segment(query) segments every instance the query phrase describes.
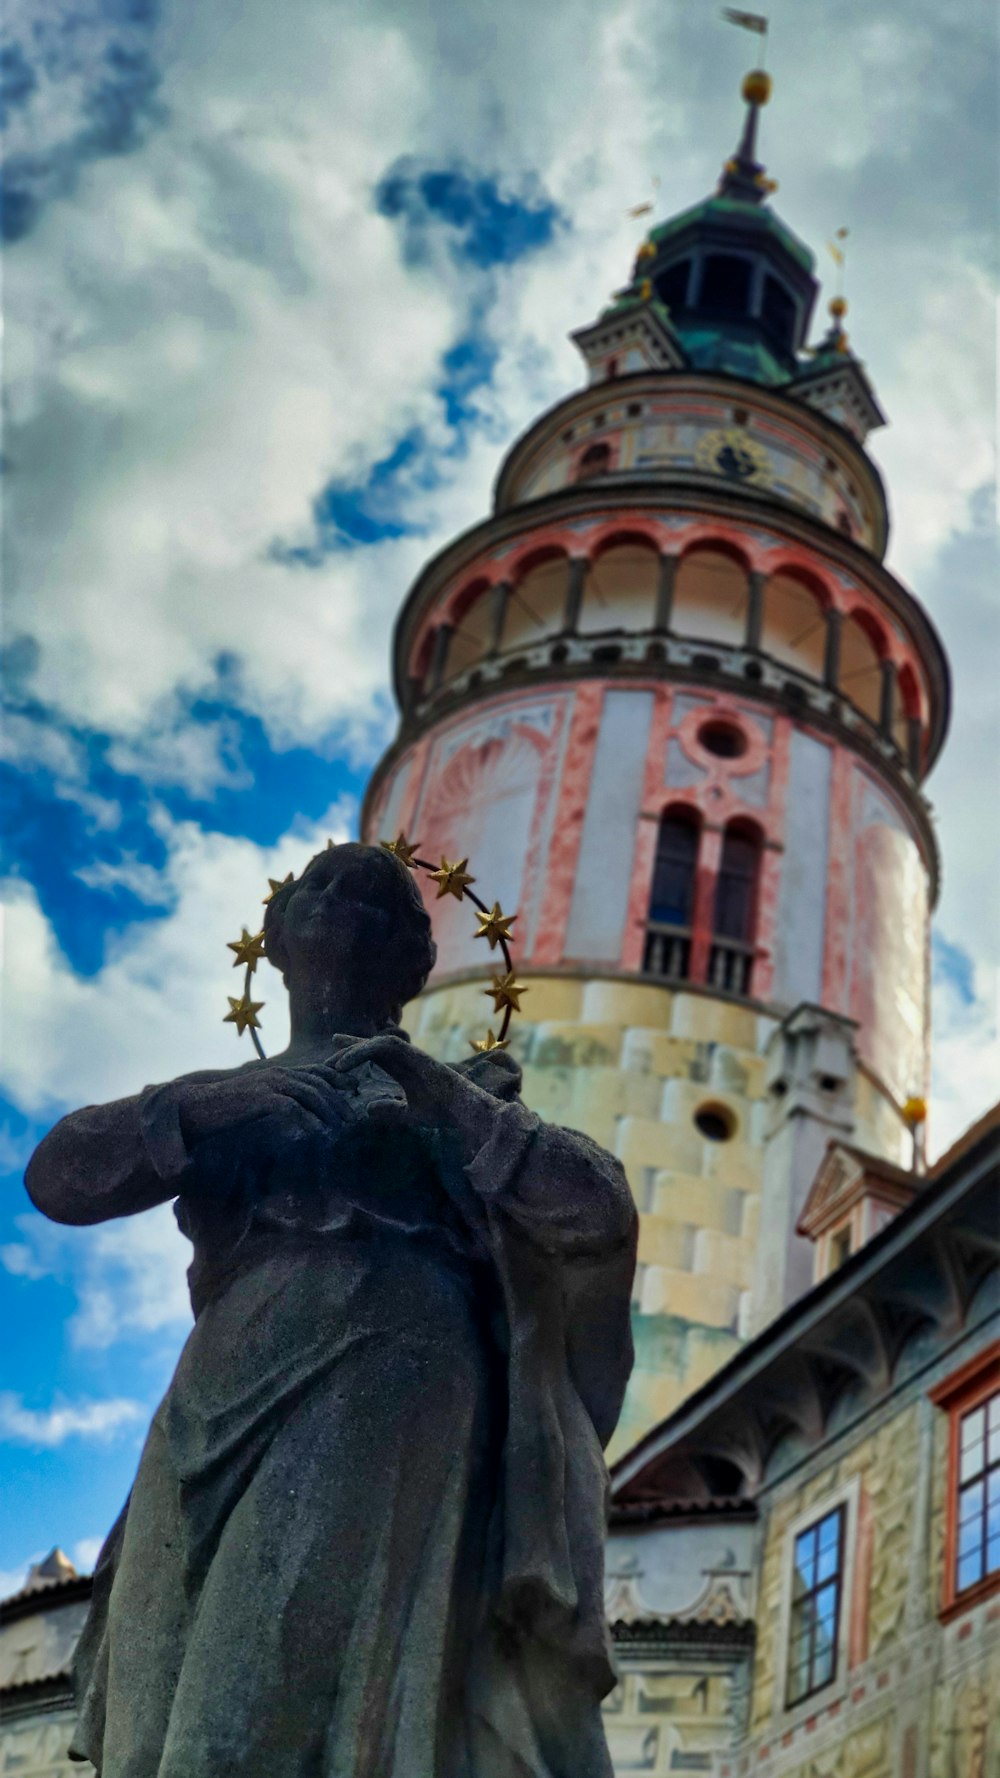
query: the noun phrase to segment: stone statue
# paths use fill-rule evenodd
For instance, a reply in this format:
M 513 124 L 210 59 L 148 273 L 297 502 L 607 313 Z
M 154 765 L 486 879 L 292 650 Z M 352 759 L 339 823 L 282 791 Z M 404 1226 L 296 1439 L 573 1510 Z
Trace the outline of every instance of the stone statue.
M 519 1102 L 520 1070 L 505 1050 L 446 1067 L 413 1046 L 397 1025 L 404 1003 L 419 992 L 436 956 L 415 880 L 388 851 L 347 843 L 322 852 L 267 906 L 264 947 L 290 992 L 291 1040 L 284 1054 L 229 1070 L 197 1073 L 64 1118 L 39 1146 L 26 1175 L 31 1199 L 50 1218 L 79 1225 L 139 1212 L 170 1198 L 194 1253 L 189 1275 L 195 1324 L 150 1430 L 130 1497 L 102 1552 L 77 1668 L 79 1719 L 73 1751 L 107 1778 L 610 1778 L 599 1703 L 614 1682 L 602 1598 L 606 1479 L 602 1450 L 615 1427 L 632 1359 L 629 1314 L 637 1219 L 620 1164 L 584 1136 L 544 1124 Z

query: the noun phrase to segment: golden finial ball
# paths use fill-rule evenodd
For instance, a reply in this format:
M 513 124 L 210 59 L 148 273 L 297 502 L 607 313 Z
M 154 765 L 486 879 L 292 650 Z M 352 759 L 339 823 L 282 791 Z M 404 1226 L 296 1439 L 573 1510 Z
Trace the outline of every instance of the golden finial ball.
M 902 1110 L 903 1119 L 911 1128 L 919 1126 L 926 1121 L 928 1108 L 926 1101 L 923 1097 L 914 1095 L 908 1098 L 903 1105 Z
M 835 296 L 830 302 L 828 306 L 830 315 L 839 321 L 846 314 L 848 307 L 847 300 L 841 296 Z
M 747 102 L 757 105 L 763 105 L 767 103 L 770 97 L 772 89 L 772 82 L 770 76 L 763 70 L 757 69 L 749 72 L 744 78 L 741 90 L 743 99 Z

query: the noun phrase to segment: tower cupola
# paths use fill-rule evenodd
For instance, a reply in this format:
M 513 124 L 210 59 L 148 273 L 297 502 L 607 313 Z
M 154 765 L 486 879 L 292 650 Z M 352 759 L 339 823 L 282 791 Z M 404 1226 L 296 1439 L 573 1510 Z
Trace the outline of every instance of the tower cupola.
M 651 230 L 636 259 L 635 276 L 648 282 L 667 311 L 689 364 L 699 369 L 725 371 L 757 383 L 777 385 L 794 375 L 807 332 L 817 291 L 813 254 L 778 217 L 767 200 L 776 187 L 756 156 L 760 113 L 770 94 L 770 78 L 759 69 L 745 76 L 742 92 L 748 108 L 737 149 L 725 163 L 714 195 Z

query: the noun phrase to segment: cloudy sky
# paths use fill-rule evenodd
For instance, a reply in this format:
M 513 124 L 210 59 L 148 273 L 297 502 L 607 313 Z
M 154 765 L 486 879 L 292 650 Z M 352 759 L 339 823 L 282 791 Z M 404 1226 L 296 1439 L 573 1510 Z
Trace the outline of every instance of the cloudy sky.
M 393 728 L 387 669 L 389 625 L 423 557 L 486 510 L 499 453 L 536 413 L 582 381 L 567 331 L 591 318 L 628 272 L 641 226 L 625 217 L 657 176 L 664 215 L 708 193 L 739 131 L 738 83 L 757 41 L 723 22 L 709 0 L 365 0 L 7 0 L 0 96 L 6 140 L 4 624 L 5 929 L 0 1139 L 0 1319 L 13 1333 L 0 1395 L 0 1457 L 14 1505 L 0 1528 L 0 1596 L 56 1540 L 86 1565 L 128 1489 L 144 1427 L 186 1333 L 185 1250 L 166 1210 L 91 1231 L 59 1229 L 31 1213 L 19 1182 L 26 1154 L 61 1110 L 243 1054 L 220 1022 L 227 940 L 254 915 L 266 876 L 296 866 L 326 834 L 350 835 L 367 772 Z M 891 564 L 932 611 L 955 667 L 953 734 L 929 788 L 946 866 L 936 928 L 934 1148 L 940 1149 L 996 1095 L 1000 848 L 997 838 L 997 572 L 994 494 L 997 21 L 992 0 L 773 0 L 770 63 L 777 84 L 761 138 L 782 214 L 820 252 L 836 226 L 850 226 L 849 326 L 892 423 L 872 444 L 892 494 Z

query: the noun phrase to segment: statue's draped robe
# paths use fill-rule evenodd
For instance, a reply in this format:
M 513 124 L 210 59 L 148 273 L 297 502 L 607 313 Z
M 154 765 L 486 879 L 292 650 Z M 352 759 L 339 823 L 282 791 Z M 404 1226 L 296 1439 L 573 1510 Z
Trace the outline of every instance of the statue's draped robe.
M 599 1704 L 613 1682 L 602 1595 L 606 1478 L 602 1449 L 616 1422 L 632 1359 L 628 1311 L 635 1252 L 635 1213 L 620 1164 L 583 1136 L 545 1125 L 510 1095 L 511 1079 L 484 1060 L 469 1071 L 499 1094 L 490 1138 L 467 1167 L 450 1137 L 369 1116 L 373 1102 L 395 1086 L 369 1064 L 344 1086 L 344 1131 L 294 1140 L 277 1117 L 186 1148 L 170 1086 L 66 1117 L 40 1147 L 27 1177 L 34 1202 L 59 1221 L 96 1222 L 176 1197 L 178 1220 L 195 1245 L 190 1281 L 196 1322 L 150 1430 L 130 1499 L 103 1550 L 77 1668 L 79 1719 L 74 1751 L 114 1778 L 610 1778 Z

